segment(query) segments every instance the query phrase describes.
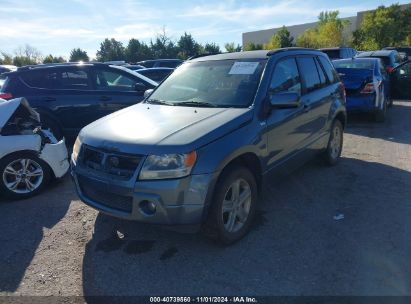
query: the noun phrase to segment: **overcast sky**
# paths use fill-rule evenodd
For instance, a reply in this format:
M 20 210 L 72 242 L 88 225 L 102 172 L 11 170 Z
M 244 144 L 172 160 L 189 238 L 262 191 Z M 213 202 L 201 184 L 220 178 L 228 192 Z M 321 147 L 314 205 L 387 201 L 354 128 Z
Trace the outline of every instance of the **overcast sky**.
M 0 0 L 0 14 L 1 18 L 0 35 L 0 50 L 12 53 L 18 47 L 27 43 L 39 49 L 44 55 L 49 54 L 67 56 L 72 48 L 79 47 L 86 50 L 92 58 L 105 37 L 118 39 L 126 44 L 130 38 L 136 38 L 147 42 L 165 27 L 167 34 L 176 40 L 185 31 L 191 33 L 198 42 L 215 42 L 222 46 L 227 42 L 241 43 L 241 34 L 244 32 L 316 21 L 319 12 L 325 10 L 339 10 L 342 17 L 353 16 L 358 11 L 376 8 L 379 5 L 391 5 L 392 1 L 361 0 L 325 1 L 306 0 L 302 1 L 290 0 L 269 1 L 265 0 L 242 1 L 238 0 L 168 0 L 118 0 L 114 1 L 104 0 Z M 409 1 L 395 1 L 401 4 L 410 2 Z

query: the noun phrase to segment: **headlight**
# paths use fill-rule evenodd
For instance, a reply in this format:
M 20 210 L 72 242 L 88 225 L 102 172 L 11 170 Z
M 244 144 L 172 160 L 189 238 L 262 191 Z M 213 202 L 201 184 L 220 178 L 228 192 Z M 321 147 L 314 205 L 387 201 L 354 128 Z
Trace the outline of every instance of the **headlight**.
M 80 137 L 77 137 L 73 147 L 72 158 L 73 161 L 76 162 L 81 148 L 81 142 L 79 138 Z
M 149 155 L 146 159 L 139 175 L 139 179 L 143 180 L 152 179 L 162 179 L 177 178 L 184 177 L 190 174 L 193 167 L 196 161 L 197 155 L 195 151 L 185 154 L 175 154 L 153 155 Z

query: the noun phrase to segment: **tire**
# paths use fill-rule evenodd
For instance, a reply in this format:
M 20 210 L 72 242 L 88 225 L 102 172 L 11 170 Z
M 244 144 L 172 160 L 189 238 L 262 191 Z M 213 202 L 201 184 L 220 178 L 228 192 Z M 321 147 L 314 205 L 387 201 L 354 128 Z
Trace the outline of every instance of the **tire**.
M 246 235 L 249 230 L 254 217 L 258 198 L 258 189 L 254 175 L 246 168 L 242 166 L 234 165 L 224 170 L 217 183 L 214 192 L 213 199 L 206 222 L 203 226 L 203 233 L 209 237 L 224 245 L 229 245 L 239 240 Z M 235 198 L 244 196 L 243 201 Z M 235 189 L 238 189 L 237 195 L 234 194 Z
M 343 128 L 342 123 L 337 118 L 332 124 L 330 132 L 330 137 L 327 146 L 326 150 L 324 153 L 323 157 L 327 165 L 332 166 L 336 164 L 340 158 L 342 150 L 343 144 Z
M 13 199 L 23 199 L 31 197 L 41 192 L 45 185 L 50 181 L 51 173 L 49 166 L 42 160 L 37 157 L 35 153 L 25 152 L 18 152 L 5 157 L 0 160 L 0 192 L 4 194 L 7 197 Z M 24 166 L 26 171 L 24 172 L 19 170 L 24 170 Z M 20 182 L 16 181 L 20 178 Z
M 375 122 L 380 122 L 378 123 L 384 122 L 386 118 L 387 108 L 387 104 L 386 100 L 384 100 L 383 109 L 379 109 L 375 112 L 374 117 Z
M 57 140 L 60 140 L 64 137 L 63 132 L 61 128 L 57 122 L 53 119 L 50 118 L 46 116 L 44 116 L 44 119 L 42 116 L 41 121 L 42 129 L 46 130 L 49 129 L 53 134 Z

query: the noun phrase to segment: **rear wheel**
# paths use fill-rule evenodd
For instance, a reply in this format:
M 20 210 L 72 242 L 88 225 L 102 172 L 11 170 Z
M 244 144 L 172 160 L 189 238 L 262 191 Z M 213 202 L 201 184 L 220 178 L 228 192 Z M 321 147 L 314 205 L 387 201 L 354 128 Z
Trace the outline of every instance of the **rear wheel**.
M 50 178 L 50 171 L 48 165 L 33 153 L 25 152 L 15 153 L 0 160 L 0 192 L 4 193 L 7 197 L 14 199 L 22 199 L 30 197 L 41 191 L 45 184 L 47 184 Z
M 254 175 L 246 168 L 240 166 L 233 166 L 226 169 L 223 173 L 218 182 L 214 193 L 213 200 L 209 214 L 203 230 L 207 236 L 211 237 L 223 244 L 230 244 L 235 242 L 242 238 L 249 231 L 251 223 L 255 214 L 255 210 L 258 198 L 258 189 Z
M 374 120 L 377 122 L 384 122 L 386 118 L 387 108 L 387 103 L 385 99 L 383 105 L 382 109 L 378 109 L 376 113 L 375 111 L 374 118 Z
M 324 153 L 324 158 L 327 164 L 330 165 L 335 165 L 338 161 L 340 157 L 342 151 L 343 143 L 343 128 L 342 123 L 337 118 L 333 123 L 331 128 L 331 132 L 328 144 L 325 152 Z

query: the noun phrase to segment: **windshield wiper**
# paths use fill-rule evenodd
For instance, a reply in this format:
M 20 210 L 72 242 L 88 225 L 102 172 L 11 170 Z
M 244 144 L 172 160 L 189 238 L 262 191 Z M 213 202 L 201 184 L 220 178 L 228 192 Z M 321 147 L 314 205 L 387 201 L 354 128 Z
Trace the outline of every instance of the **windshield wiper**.
M 150 104 L 166 105 L 173 106 L 176 104 L 174 103 L 163 100 L 155 99 L 149 99 L 145 101 Z
M 182 101 L 184 102 L 179 102 L 175 104 L 178 105 L 191 106 L 204 107 L 218 107 L 218 105 L 212 103 L 197 101 Z

